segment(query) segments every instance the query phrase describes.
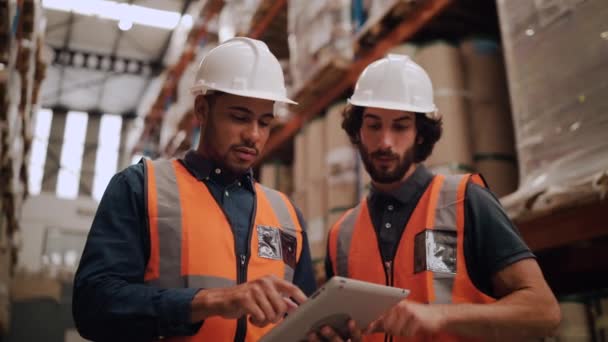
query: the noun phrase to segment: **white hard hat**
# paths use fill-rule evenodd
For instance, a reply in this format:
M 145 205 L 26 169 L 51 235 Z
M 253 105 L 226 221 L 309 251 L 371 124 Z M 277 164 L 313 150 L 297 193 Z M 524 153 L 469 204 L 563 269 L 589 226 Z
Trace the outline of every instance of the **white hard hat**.
M 426 72 L 406 55 L 391 54 L 367 66 L 360 76 L 356 84 L 354 92 L 348 103 L 356 106 L 392 109 L 427 114 L 428 117 L 433 118 L 437 116 L 437 109 L 433 100 L 433 87 L 430 79 Z
M 210 91 L 219 91 L 236 95 L 263 99 L 294 104 L 295 102 L 287 98 L 283 72 L 280 64 L 264 42 L 258 40 L 242 37 L 238 37 L 229 40 L 213 49 L 202 59 L 191 90 L 193 95 L 203 95 Z

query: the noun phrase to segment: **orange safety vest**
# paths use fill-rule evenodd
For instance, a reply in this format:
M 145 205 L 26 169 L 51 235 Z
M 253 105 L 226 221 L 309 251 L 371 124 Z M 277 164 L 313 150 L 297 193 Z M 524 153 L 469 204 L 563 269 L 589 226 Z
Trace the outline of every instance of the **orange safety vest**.
M 302 252 L 302 229 L 297 218 L 295 209 L 284 194 L 255 183 L 256 199 L 254 224 L 250 233 L 250 256 L 241 255 L 237 257 L 235 250 L 235 241 L 229 220 L 206 186 L 189 173 L 178 160 L 145 161 L 147 211 L 150 235 L 150 255 L 145 274 L 145 283 L 164 288 L 225 288 L 269 275 L 274 275 L 292 282 L 295 268 Z M 209 317 L 195 336 L 187 337 L 175 337 L 166 339 L 172 341 L 235 341 L 238 320 L 231 320 L 218 317 Z M 264 328 L 255 327 L 247 321 L 245 341 L 257 341 L 274 326 L 270 324 Z
M 419 201 L 410 218 L 402 235 L 394 260 L 384 264 L 378 246 L 376 233 L 372 223 L 366 199 L 346 213 L 331 229 L 329 237 L 329 255 L 336 275 L 407 289 L 411 291 L 408 299 L 422 303 L 490 303 L 496 301 L 475 287 L 468 275 L 464 254 L 464 205 L 466 185 L 470 181 L 486 186 L 479 175 L 436 175 Z M 416 336 L 412 338 L 393 337 L 393 341 L 469 341 L 473 339 L 441 333 L 434 336 Z M 375 334 L 366 336 L 365 341 L 385 341 L 385 334 Z

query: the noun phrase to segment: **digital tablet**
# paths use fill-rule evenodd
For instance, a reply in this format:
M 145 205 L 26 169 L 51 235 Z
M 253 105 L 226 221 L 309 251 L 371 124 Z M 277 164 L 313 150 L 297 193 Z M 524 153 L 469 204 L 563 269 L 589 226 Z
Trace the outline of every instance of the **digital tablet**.
M 356 322 L 358 327 L 363 329 L 389 309 L 403 299 L 409 294 L 409 290 L 375 284 L 367 282 L 335 276 L 315 292 L 306 302 L 301 305 L 261 339 L 260 342 L 306 341 L 308 334 L 312 331 L 317 331 L 321 327 L 327 325 L 332 327 L 342 336 L 348 335 L 347 321 L 350 317 Z

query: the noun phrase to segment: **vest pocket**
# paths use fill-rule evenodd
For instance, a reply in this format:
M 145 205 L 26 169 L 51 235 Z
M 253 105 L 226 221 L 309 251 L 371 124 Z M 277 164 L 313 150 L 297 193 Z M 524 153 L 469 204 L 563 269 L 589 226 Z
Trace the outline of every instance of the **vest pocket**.
M 259 225 L 256 227 L 258 248 L 257 251 L 259 257 L 268 259 L 277 260 L 282 260 L 283 256 L 283 252 L 281 246 L 281 236 L 280 229 L 268 226 Z
M 457 257 L 457 235 L 456 231 L 448 230 L 426 229 L 416 235 L 414 243 L 414 273 L 429 271 L 436 273 L 450 274 L 452 275 L 456 273 Z

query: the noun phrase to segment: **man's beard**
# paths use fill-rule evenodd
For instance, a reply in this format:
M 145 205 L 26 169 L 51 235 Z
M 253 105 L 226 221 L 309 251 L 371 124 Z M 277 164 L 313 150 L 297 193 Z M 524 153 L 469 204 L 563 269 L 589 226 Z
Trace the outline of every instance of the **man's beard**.
M 401 156 L 394 153 L 389 149 L 385 150 L 379 150 L 369 153 L 365 147 L 360 143 L 359 146 L 359 151 L 366 169 L 373 181 L 382 184 L 391 184 L 402 180 L 414 162 L 414 147 L 409 149 Z M 374 164 L 373 159 L 378 157 L 388 157 L 397 159 L 397 167 L 392 170 L 377 168 Z
M 231 145 L 226 151 L 222 152 L 216 147 L 215 140 L 217 139 L 216 132 L 210 129 L 203 135 L 203 144 L 205 144 L 209 159 L 210 159 L 225 172 L 224 177 L 229 178 L 236 178 L 240 177 L 248 172 L 251 166 L 246 167 L 242 167 L 228 163 L 230 157 L 229 154 L 234 152 L 235 149 L 241 147 L 246 147 L 251 149 L 255 149 L 259 156 L 259 152 L 254 143 L 243 142 L 243 143 Z

